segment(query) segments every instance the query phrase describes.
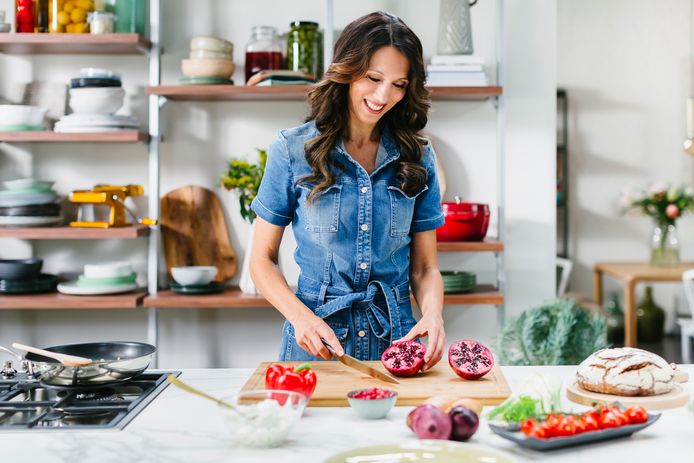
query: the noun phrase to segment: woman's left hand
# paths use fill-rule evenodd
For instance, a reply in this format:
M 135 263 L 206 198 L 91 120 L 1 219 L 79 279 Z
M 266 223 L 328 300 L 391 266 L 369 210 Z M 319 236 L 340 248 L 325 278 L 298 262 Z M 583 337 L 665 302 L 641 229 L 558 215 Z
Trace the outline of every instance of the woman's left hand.
M 431 315 L 424 315 L 414 327 L 403 337 L 395 342 L 409 341 L 419 337 L 427 336 L 428 340 L 427 351 L 425 355 L 425 365 L 423 369 L 427 370 L 431 368 L 441 360 L 446 344 L 446 340 L 443 321 L 442 317 L 436 313 Z

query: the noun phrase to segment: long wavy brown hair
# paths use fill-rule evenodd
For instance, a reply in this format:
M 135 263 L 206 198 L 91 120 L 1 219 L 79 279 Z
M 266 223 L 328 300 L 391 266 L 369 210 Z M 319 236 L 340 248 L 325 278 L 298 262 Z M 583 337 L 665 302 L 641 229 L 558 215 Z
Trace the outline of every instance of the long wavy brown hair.
M 425 75 L 422 46 L 418 37 L 400 18 L 384 12 L 374 12 L 351 22 L 340 35 L 335 45 L 333 62 L 326 71 L 322 80 L 315 85 L 308 95 L 311 112 L 306 121 L 314 120 L 320 135 L 308 141 L 305 146 L 306 158 L 313 173 L 301 179 L 299 183 L 315 185 L 309 195 L 309 202 L 335 182 L 336 175 L 343 169 L 330 154 L 348 128 L 348 96 L 350 84 L 366 75 L 372 55 L 383 46 L 393 46 L 409 60 L 408 83 L 404 97 L 379 120 L 378 125 L 381 134 L 386 126 L 393 135 L 400 154 L 396 177 L 402 190 L 410 196 L 422 190 L 426 181 L 426 170 L 421 166 L 422 149 L 426 141 L 417 134 L 427 123 L 430 104 L 429 91 L 424 87 Z

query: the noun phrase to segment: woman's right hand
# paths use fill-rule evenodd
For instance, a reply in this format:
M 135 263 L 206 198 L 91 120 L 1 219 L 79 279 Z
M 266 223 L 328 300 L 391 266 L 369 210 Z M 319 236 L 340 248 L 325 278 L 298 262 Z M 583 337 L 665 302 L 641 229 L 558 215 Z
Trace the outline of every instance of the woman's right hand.
M 292 322 L 297 343 L 300 347 L 315 357 L 321 357 L 326 360 L 332 359 L 332 355 L 322 342 L 321 338 L 324 338 L 332 347 L 338 356 L 344 355 L 344 351 L 332 328 L 328 325 L 319 317 L 312 313 L 302 315 L 302 316 Z

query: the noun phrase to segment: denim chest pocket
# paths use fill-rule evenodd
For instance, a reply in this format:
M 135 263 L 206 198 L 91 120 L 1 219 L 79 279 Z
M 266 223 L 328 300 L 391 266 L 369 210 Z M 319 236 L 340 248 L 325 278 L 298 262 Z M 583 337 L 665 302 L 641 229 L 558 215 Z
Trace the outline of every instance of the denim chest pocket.
M 298 185 L 303 191 L 305 213 L 304 215 L 306 224 L 305 229 L 317 232 L 323 232 L 334 233 L 338 232 L 339 222 L 340 202 L 342 190 L 342 184 L 333 184 L 329 188 L 318 195 L 314 196 L 314 200 L 310 204 L 307 200 L 308 196 L 313 186 L 309 185 Z
M 387 186 L 390 199 L 390 232 L 391 236 L 401 236 L 408 235 L 410 231 L 416 199 L 419 195 L 429 189 L 426 184 L 423 189 L 413 196 L 409 196 L 399 188 L 395 186 Z

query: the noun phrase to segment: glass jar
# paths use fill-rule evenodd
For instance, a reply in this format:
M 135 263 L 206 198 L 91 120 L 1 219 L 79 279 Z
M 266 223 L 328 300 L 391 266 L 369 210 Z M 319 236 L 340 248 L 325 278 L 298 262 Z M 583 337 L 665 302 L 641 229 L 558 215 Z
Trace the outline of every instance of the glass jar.
M 87 20 L 89 13 L 94 11 L 94 0 L 50 0 L 49 11 L 49 32 L 54 33 L 89 33 L 90 29 Z
M 247 81 L 254 74 L 263 70 L 275 70 L 282 69 L 282 49 L 278 39 L 276 28 L 269 26 L 254 26 L 252 29 L 252 37 L 246 48 L 245 59 L 245 80 Z
M 18 33 L 33 33 L 35 26 L 35 6 L 33 0 L 15 0 L 15 31 Z
M 297 71 L 301 71 L 308 75 L 311 79 L 318 80 L 322 76 L 323 70 L 323 58 L 322 35 L 318 28 L 318 23 L 306 21 L 295 21 L 290 24 L 291 28 L 287 36 L 287 69 Z
M 90 30 L 91 34 L 104 34 L 113 33 L 114 29 L 115 15 L 112 13 L 100 11 L 95 11 L 88 14 L 88 21 L 90 26 Z
M 679 248 L 679 242 L 676 228 L 674 224 L 660 224 L 656 223 L 653 232 L 651 240 L 651 264 L 655 266 L 675 266 L 680 263 Z
M 149 9 L 147 0 L 104 0 L 104 7 L 105 11 L 112 13 L 116 16 L 114 31 L 117 33 L 136 33 L 143 36 L 146 36 L 146 25 L 148 22 L 148 11 Z

